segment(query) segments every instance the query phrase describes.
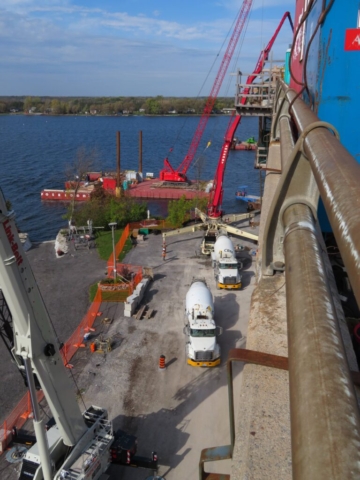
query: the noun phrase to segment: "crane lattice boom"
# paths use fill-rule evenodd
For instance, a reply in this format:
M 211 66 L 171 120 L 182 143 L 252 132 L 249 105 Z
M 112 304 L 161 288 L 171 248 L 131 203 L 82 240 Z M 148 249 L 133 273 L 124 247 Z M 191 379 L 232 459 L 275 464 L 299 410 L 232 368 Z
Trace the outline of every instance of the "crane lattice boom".
M 186 174 L 194 158 L 209 118 L 214 106 L 220 89 L 240 36 L 252 5 L 252 0 L 244 0 L 237 19 L 234 30 L 229 41 L 228 45 L 220 66 L 211 91 L 206 103 L 201 117 L 188 151 L 184 159 L 178 168 L 174 170 L 167 159 L 165 159 L 164 168 L 160 173 L 160 180 L 177 181 L 186 181 Z
M 234 119 L 229 122 L 217 167 L 209 199 L 208 208 L 208 215 L 212 218 L 219 218 L 222 214 L 221 207 L 223 195 L 223 181 L 225 170 L 230 148 L 233 141 L 236 130 L 241 121 L 241 115 L 237 115 Z M 250 86 L 262 71 L 265 63 L 268 59 L 270 51 L 285 20 L 288 18 L 292 29 L 293 29 L 293 23 L 289 12 L 286 12 L 283 16 L 274 34 L 265 48 L 261 52 L 254 70 L 252 74 L 248 76 L 246 84 Z M 248 87 L 243 89 L 243 95 L 240 102 L 243 106 L 245 104 L 251 87 Z

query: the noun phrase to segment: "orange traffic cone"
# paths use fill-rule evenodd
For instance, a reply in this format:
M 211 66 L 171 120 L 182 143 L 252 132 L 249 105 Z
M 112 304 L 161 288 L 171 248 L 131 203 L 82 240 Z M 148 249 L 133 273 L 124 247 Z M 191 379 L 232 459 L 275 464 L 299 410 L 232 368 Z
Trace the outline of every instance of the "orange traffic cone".
M 164 370 L 166 368 L 165 361 L 165 356 L 163 355 L 161 355 L 159 359 L 159 368 L 160 370 Z

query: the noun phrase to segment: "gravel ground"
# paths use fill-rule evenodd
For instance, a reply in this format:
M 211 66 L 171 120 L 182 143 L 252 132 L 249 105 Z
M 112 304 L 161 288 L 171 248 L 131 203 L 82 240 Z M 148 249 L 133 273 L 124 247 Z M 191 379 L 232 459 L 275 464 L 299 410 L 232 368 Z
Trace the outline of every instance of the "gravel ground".
M 154 449 L 159 455 L 159 473 L 168 480 L 197 479 L 200 453 L 203 448 L 229 444 L 226 360 L 230 348 L 245 346 L 251 295 L 255 284 L 253 259 L 244 251 L 243 289 L 239 291 L 219 291 L 215 289 L 215 283 L 210 260 L 200 255 L 201 233 L 181 235 L 167 239 L 168 246 L 166 262 L 161 257 L 162 236 L 150 235 L 127 255 L 125 263 L 153 267 L 154 278 L 142 301 L 155 311 L 153 318 L 145 320 L 123 317 L 123 304 L 101 304 L 102 316 L 97 318 L 92 337 L 112 338 L 112 351 L 105 354 L 91 354 L 88 348 L 80 349 L 72 361 L 74 368 L 72 372 L 83 405 L 95 404 L 107 408 L 115 429 L 121 428 L 138 437 L 138 454 L 148 456 Z M 37 249 L 27 253 L 56 329 L 63 325 L 71 333 L 87 308 L 87 290 L 79 292 L 78 287 L 88 286 L 104 274 L 104 263 L 98 259 L 95 251 L 83 251 L 57 260 L 52 249 L 44 244 L 44 255 L 48 259 L 46 268 L 42 252 Z M 218 341 L 222 349 L 222 364 L 214 369 L 193 368 L 186 364 L 183 325 L 185 295 L 194 276 L 205 278 L 214 296 L 216 321 L 224 330 Z M 145 470 L 113 466 L 109 470 L 110 480 L 142 480 L 151 474 Z M 234 365 L 235 395 L 240 393 L 242 365 Z M 230 474 L 230 464 L 210 466 L 207 470 Z M 164 372 L 157 369 L 160 354 L 165 355 L 167 368 Z M 56 280 L 56 276 L 71 277 L 72 281 L 64 281 L 67 295 Z M 14 467 L 7 469 L 3 480 L 13 480 Z M 235 243 L 255 247 L 250 242 L 236 239 Z M 112 320 L 111 326 L 101 323 L 105 316 Z M 64 306 L 63 298 L 68 296 L 69 301 Z M 16 371 L 18 383 L 22 381 Z
M 95 334 L 113 338 L 114 350 L 106 355 L 92 355 L 85 351 L 81 352 L 84 368 L 78 368 L 77 383 L 83 394 L 84 402 L 107 406 L 115 428 L 121 428 L 138 437 L 138 453 L 148 457 L 153 450 L 158 452 L 160 465 L 159 473 L 168 480 L 187 479 L 197 479 L 200 453 L 203 448 L 229 444 L 226 360 L 229 349 L 245 345 L 251 296 L 255 281 L 252 260 L 248 253 L 244 252 L 243 290 L 239 291 L 216 291 L 210 259 L 199 254 L 202 235 L 198 233 L 167 238 L 167 258 L 164 263 L 161 259 L 161 237 L 151 235 L 128 254 L 126 262 L 134 264 L 153 267 L 154 280 L 150 285 L 143 302 L 157 312 L 151 320 L 130 319 L 123 316 L 123 304 L 104 306 L 103 315 L 114 319 L 110 327 L 99 326 Z M 184 352 L 183 317 L 185 295 L 194 276 L 204 277 L 213 293 L 217 323 L 223 327 L 225 333 L 218 339 L 222 349 L 222 365 L 213 369 L 194 368 L 187 365 Z M 146 471 L 114 466 L 110 469 L 111 479 L 138 480 L 146 478 Z M 236 395 L 240 392 L 242 365 L 234 365 Z M 157 369 L 160 354 L 165 355 L 167 367 L 165 372 Z M 230 465 L 213 466 L 207 468 L 230 474 Z M 234 240 L 244 245 L 253 245 L 245 241 Z

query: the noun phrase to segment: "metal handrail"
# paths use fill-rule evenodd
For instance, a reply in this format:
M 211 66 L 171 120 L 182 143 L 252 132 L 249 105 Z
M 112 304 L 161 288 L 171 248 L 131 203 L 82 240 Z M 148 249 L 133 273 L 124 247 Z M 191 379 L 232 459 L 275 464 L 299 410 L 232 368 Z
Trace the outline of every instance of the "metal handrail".
M 282 175 L 266 222 L 263 246 L 264 275 L 272 273 L 281 263 L 286 271 L 286 291 L 288 334 L 290 401 L 293 477 L 297 480 L 341 480 L 345 478 L 360 478 L 360 415 L 353 385 L 354 375 L 350 372 L 329 281 L 326 259 L 317 221 L 317 203 L 320 194 L 322 199 L 356 298 L 360 306 L 360 234 L 359 201 L 360 166 L 340 142 L 336 131 L 331 125 L 321 122 L 305 103 L 283 81 L 279 80 L 273 118 L 272 141 L 284 140 L 281 150 Z M 229 385 L 230 423 L 233 422 L 232 390 Z M 231 445 L 227 447 L 232 450 L 235 432 L 231 429 Z M 292 137 L 293 124 L 297 129 L 297 141 Z M 282 257 L 283 264 L 276 256 Z
M 360 417 L 353 385 L 326 270 L 323 249 L 316 217 L 319 193 L 322 199 L 357 300 L 360 301 L 360 225 L 358 213 L 354 207 L 359 204 L 358 186 L 360 181 L 360 166 L 340 142 L 335 128 L 319 119 L 301 99 L 283 81 L 279 80 L 279 90 L 272 130 L 273 139 L 280 138 L 283 171 L 266 224 L 263 249 L 265 265 L 269 263 L 272 253 L 278 251 L 281 242 L 284 246 L 284 261 L 286 272 L 286 294 L 287 310 L 293 478 L 299 480 L 311 478 L 324 479 L 360 478 Z M 298 138 L 295 145 L 289 121 L 296 125 Z

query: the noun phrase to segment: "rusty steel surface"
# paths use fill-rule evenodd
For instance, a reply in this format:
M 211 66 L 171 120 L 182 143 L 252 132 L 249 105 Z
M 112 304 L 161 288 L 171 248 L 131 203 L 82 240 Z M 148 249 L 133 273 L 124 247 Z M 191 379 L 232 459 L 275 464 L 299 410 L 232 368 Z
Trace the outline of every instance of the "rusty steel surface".
M 229 414 L 231 450 L 231 456 L 233 451 L 235 442 L 235 417 L 234 404 L 233 383 L 232 364 L 234 361 L 238 361 L 277 369 L 288 370 L 288 358 L 256 351 L 244 349 L 230 349 L 228 357 L 227 364 L 228 388 Z
M 288 358 L 286 357 L 274 355 L 262 352 L 255 351 L 246 349 L 231 349 L 229 353 L 228 360 L 228 369 L 229 367 L 229 363 L 233 361 L 240 361 L 257 365 L 280 369 L 284 370 L 288 370 Z
M 317 233 L 311 211 L 306 205 L 299 204 L 288 207 L 285 211 L 283 217 L 285 228 L 286 286 L 288 329 L 290 400 L 293 472 L 293 480 L 341 480 L 349 478 L 360 478 L 360 419 L 352 379 L 350 374 L 333 303 L 327 282 L 321 251 L 316 237 Z
M 284 357 L 251 350 L 234 348 L 229 351 L 227 363 L 228 388 L 229 410 L 230 434 L 231 445 L 217 447 L 213 447 L 202 450 L 199 465 L 199 480 L 225 480 L 230 479 L 230 475 L 222 474 L 208 473 L 204 471 L 204 466 L 206 462 L 211 462 L 228 459 L 232 458 L 235 440 L 234 402 L 233 385 L 232 363 L 236 361 L 285 370 L 288 370 L 288 358 Z
M 310 162 L 314 176 L 339 248 L 358 304 L 360 306 L 360 198 L 359 194 L 360 176 L 360 166 L 335 136 L 325 127 L 314 129 L 308 133 L 303 143 L 303 150 Z M 296 99 L 291 108 L 291 114 L 300 133 L 319 119 L 302 100 Z M 296 95 L 294 91 L 285 87 L 287 98 L 289 102 L 293 101 Z
M 230 480 L 230 475 L 226 474 L 210 473 L 204 471 L 205 463 L 207 462 L 211 462 L 230 459 L 232 455 L 232 448 L 230 444 L 226 446 L 212 447 L 211 448 L 203 449 L 201 453 L 199 465 L 199 480 Z

